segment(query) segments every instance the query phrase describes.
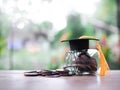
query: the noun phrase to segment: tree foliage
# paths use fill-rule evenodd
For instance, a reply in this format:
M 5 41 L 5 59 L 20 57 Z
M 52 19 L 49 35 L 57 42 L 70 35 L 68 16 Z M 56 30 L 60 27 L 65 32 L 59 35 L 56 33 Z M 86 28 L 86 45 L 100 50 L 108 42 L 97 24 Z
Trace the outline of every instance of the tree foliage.
M 85 31 L 85 29 L 82 24 L 81 22 L 81 18 L 79 13 L 75 12 L 73 12 L 67 16 L 67 26 L 63 29 L 58 32 L 55 36 L 55 38 L 53 42 L 50 44 L 54 45 L 58 43 L 58 41 L 60 41 L 63 36 L 66 35 L 65 37 L 67 37 L 64 39 L 71 39 L 78 38 L 82 35 L 84 35 Z
M 0 13 L 0 58 L 2 56 L 6 48 L 6 40 L 8 33 L 9 35 L 10 24 L 9 19 L 8 21 L 7 15 L 1 12 Z
M 96 13 L 97 20 L 98 19 L 99 19 L 107 23 L 108 24 L 115 25 L 116 27 L 116 23 L 117 11 L 116 0 L 101 0 L 101 4 L 100 2 L 97 10 Z

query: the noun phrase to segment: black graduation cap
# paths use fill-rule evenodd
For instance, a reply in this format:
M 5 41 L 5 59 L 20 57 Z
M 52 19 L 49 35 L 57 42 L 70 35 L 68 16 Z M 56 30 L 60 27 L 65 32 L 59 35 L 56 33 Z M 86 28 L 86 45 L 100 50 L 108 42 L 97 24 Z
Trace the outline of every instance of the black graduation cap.
M 63 40 L 60 42 L 69 42 L 70 48 L 73 52 L 74 50 L 79 52 L 80 51 L 89 49 L 89 40 L 97 40 L 98 42 L 99 39 L 95 37 L 91 36 L 82 36 L 78 39 L 67 40 Z

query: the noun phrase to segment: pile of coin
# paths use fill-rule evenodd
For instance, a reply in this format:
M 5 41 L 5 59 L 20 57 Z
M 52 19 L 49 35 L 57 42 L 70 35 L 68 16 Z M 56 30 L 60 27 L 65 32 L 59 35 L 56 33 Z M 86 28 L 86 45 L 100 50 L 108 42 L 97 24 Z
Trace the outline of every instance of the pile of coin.
M 34 71 L 24 72 L 24 75 L 27 76 L 49 76 L 53 77 L 66 76 L 70 76 L 69 71 L 67 70 L 42 70 L 40 71 Z

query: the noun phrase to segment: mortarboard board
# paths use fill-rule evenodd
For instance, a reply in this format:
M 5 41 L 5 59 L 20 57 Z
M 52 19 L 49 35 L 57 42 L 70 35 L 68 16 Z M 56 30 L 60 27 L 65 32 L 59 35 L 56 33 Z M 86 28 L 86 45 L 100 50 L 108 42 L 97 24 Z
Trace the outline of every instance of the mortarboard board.
M 82 36 L 78 39 L 67 40 L 63 40 L 60 42 L 69 42 L 70 46 L 70 49 L 74 51 L 74 50 L 79 51 L 85 50 L 89 49 L 89 40 L 96 40 L 97 45 L 96 46 L 97 50 L 99 51 L 100 59 L 100 74 L 101 76 L 105 76 L 106 75 L 108 70 L 109 70 L 109 67 L 106 60 L 101 48 L 101 47 L 98 41 L 99 41 L 99 39 L 93 36 Z
M 99 39 L 94 37 L 83 36 L 78 39 L 64 40 L 60 41 L 63 42 L 69 42 L 70 48 L 72 51 L 78 51 L 79 52 L 80 51 L 89 49 L 89 40 L 94 40 L 99 41 Z

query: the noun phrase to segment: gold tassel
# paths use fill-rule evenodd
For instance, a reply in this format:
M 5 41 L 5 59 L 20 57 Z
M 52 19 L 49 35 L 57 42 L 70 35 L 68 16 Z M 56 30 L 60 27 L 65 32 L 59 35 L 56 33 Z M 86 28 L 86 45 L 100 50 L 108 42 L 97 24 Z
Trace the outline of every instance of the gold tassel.
M 100 56 L 100 69 L 101 67 L 100 71 L 100 75 L 103 76 L 107 75 L 109 68 L 109 67 L 103 53 L 101 47 L 99 43 L 97 41 L 97 46 L 96 46 L 99 52 Z

